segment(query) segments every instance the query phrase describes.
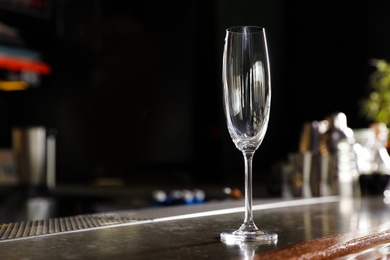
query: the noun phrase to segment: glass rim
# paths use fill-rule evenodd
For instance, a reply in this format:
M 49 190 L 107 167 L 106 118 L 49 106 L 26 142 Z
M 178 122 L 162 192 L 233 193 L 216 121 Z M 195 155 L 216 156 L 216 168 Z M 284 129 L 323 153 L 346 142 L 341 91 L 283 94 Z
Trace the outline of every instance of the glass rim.
M 226 29 L 226 32 L 231 33 L 240 33 L 238 34 L 245 33 L 257 33 L 262 32 L 266 29 L 264 27 L 251 25 L 248 25 L 244 26 L 236 26 L 230 27 Z

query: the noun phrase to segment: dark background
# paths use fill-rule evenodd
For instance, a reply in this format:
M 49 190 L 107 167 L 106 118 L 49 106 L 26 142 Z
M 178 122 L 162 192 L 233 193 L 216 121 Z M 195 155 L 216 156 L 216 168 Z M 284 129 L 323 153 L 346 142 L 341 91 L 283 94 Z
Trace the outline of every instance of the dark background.
M 300 132 L 304 122 L 323 119 L 335 111 L 345 112 L 350 128 L 366 127 L 369 123 L 359 113 L 359 102 L 369 94 L 368 78 L 373 69 L 369 62 L 373 58 L 390 59 L 390 43 L 388 13 L 389 1 L 369 0 L 347 3 L 343 1 L 303 1 L 269 0 L 224 1 L 213 0 L 169 1 L 64 0 L 49 2 L 48 11 L 37 15 L 0 3 L 0 21 L 19 29 L 27 47 L 41 52 L 45 61 L 52 65 L 53 72 L 43 79 L 39 87 L 25 91 L 0 93 L 0 147 L 11 148 L 11 129 L 15 126 L 43 125 L 57 130 L 57 182 L 62 183 L 91 183 L 99 177 L 121 177 L 129 186 L 150 183 L 226 183 L 243 180 L 243 159 L 228 135 L 223 115 L 222 105 L 221 66 L 225 29 L 237 25 L 258 25 L 266 28 L 271 67 L 272 85 L 272 105 L 269 126 L 265 139 L 254 157 L 254 182 L 276 178 L 278 165 L 286 161 L 287 154 L 297 151 Z

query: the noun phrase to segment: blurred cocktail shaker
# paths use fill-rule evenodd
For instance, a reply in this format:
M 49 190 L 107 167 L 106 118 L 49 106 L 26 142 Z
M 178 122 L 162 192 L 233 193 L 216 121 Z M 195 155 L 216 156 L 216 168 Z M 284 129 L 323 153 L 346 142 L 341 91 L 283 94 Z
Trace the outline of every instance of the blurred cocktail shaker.
M 16 167 L 18 174 L 20 184 L 24 186 L 35 187 L 46 186 L 46 128 L 42 126 L 32 126 L 30 127 L 16 127 L 12 129 L 12 146 L 16 161 Z
M 339 112 L 328 116 L 329 127 L 322 137 L 320 150 L 323 162 L 321 170 L 322 182 L 328 184 L 327 187 L 329 191 L 327 195 L 339 195 L 343 197 L 351 197 L 360 195 L 360 190 L 358 182 L 359 178 L 359 174 L 356 154 L 353 148 L 355 142 L 353 130 L 347 126 L 347 116 L 343 113 Z

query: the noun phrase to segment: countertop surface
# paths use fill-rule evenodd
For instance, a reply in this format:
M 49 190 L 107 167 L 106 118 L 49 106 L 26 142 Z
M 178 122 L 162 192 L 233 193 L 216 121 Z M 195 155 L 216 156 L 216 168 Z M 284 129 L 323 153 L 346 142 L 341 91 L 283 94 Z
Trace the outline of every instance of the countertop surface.
M 242 224 L 244 216 L 244 201 L 234 201 L 212 202 L 200 205 L 137 209 L 67 217 L 52 219 L 0 224 L 0 245 L 1 259 L 144 259 L 254 259 L 264 259 L 269 259 L 270 253 L 293 248 L 297 245 L 355 231 L 355 236 L 350 238 L 356 239 L 356 231 L 363 231 L 357 235 L 362 238 L 373 235 L 373 232 L 383 232 L 390 228 L 390 205 L 381 197 L 371 197 L 347 199 L 336 197 L 321 197 L 302 199 L 274 199 L 254 200 L 253 212 L 254 220 L 259 229 L 267 230 L 278 233 L 278 241 L 274 244 L 257 245 L 253 244 L 228 245 L 220 241 L 219 234 L 223 231 L 236 229 Z M 379 244 L 390 243 L 384 239 Z

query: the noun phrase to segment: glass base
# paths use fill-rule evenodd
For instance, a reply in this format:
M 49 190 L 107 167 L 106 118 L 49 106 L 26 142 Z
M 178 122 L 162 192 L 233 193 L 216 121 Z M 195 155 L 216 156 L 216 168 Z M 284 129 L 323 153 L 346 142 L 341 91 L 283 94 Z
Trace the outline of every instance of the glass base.
M 221 241 L 227 244 L 240 244 L 243 242 L 256 242 L 256 244 L 274 244 L 277 242 L 278 236 L 276 233 L 265 231 L 256 230 L 254 231 L 244 231 L 240 229 L 233 231 L 221 232 L 220 237 Z

